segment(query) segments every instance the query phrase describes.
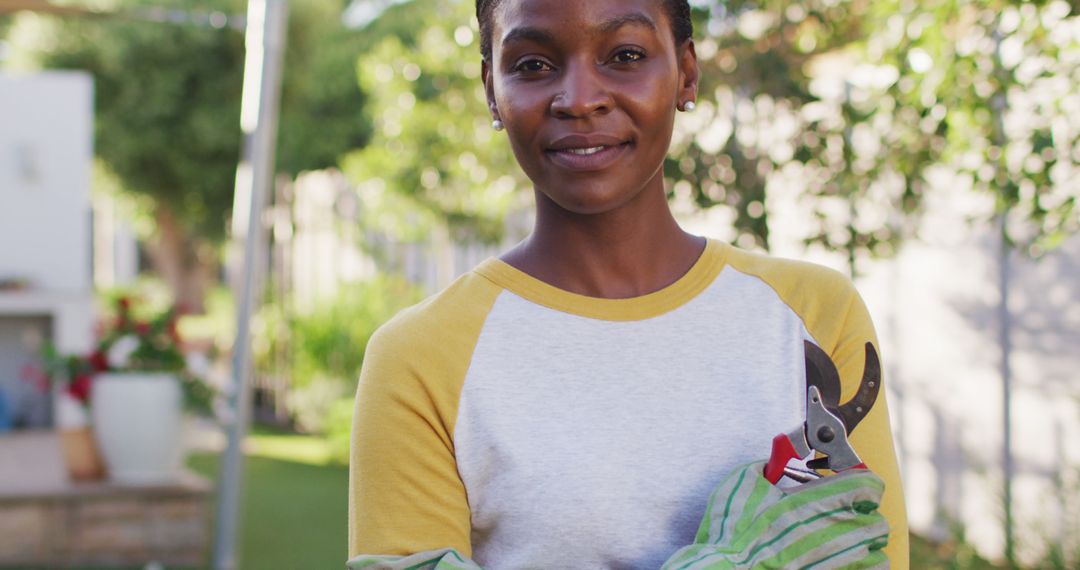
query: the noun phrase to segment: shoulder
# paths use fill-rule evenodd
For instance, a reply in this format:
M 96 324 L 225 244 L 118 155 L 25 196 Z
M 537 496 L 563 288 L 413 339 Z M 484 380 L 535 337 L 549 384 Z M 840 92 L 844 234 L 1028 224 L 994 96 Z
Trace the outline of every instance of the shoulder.
M 727 265 L 737 271 L 758 278 L 770 287 L 790 306 L 797 311 L 809 308 L 814 305 L 843 305 L 851 302 L 857 295 L 856 288 L 849 277 L 833 269 L 809 262 L 782 258 L 741 250 L 733 247 L 728 248 Z
M 474 270 L 460 277 L 445 289 L 408 308 L 404 309 L 377 329 L 369 342 L 367 353 L 373 356 L 404 351 L 414 355 L 477 336 L 501 288 Z
M 800 318 L 811 337 L 830 353 L 844 338 L 854 335 L 870 341 L 874 336 L 868 312 L 851 279 L 847 276 L 830 268 L 808 262 L 774 257 L 729 247 L 726 265 L 736 271 L 759 279 L 774 291 L 780 300 Z
M 408 425 L 411 418 L 422 417 L 450 447 L 461 389 L 484 321 L 500 289 L 474 271 L 460 278 L 443 291 L 401 312 L 377 330 L 367 345 L 359 378 L 357 393 L 357 424 L 378 433 L 384 428 L 379 425 Z

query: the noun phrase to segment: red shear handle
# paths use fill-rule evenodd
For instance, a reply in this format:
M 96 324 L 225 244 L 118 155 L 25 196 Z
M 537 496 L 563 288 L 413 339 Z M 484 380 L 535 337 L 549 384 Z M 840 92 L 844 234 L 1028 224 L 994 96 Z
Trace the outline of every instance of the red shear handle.
M 790 460 L 795 459 L 800 457 L 787 434 L 780 434 L 775 436 L 772 442 L 772 449 L 770 457 L 764 469 L 764 476 L 770 483 L 775 485 L 783 476 L 785 468 Z

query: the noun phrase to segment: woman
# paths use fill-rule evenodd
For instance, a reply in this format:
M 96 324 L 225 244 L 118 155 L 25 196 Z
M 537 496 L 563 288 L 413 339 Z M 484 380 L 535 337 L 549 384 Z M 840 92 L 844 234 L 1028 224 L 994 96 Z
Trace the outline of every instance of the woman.
M 849 396 L 863 373 L 863 344 L 876 341 L 866 309 L 846 278 L 817 266 L 756 256 L 682 231 L 668 210 L 662 172 L 676 111 L 693 109 L 699 75 L 686 0 L 478 0 L 484 84 L 495 129 L 505 131 L 518 163 L 534 184 L 537 214 L 533 234 L 499 259 L 490 259 L 434 297 L 402 313 L 379 330 L 368 347 L 358 390 L 351 466 L 350 553 L 401 555 L 451 547 L 487 568 L 569 567 L 656 568 L 680 547 L 693 541 L 711 490 L 736 467 L 767 455 L 771 438 L 804 419 L 806 401 L 803 340 L 811 340 L 832 356 Z M 906 568 L 906 521 L 883 393 L 852 439 L 865 463 L 887 483 L 882 510 L 892 529 L 888 551 L 894 568 Z

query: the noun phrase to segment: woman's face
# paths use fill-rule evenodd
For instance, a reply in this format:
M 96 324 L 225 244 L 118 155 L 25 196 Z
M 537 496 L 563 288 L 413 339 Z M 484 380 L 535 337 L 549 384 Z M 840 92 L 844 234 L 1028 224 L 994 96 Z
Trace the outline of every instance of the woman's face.
M 697 66 L 692 41 L 677 47 L 662 0 L 503 0 L 493 13 L 491 62 L 484 67 L 484 81 L 493 115 L 503 122 L 518 163 L 543 195 L 565 210 L 585 215 L 611 211 L 631 200 L 647 188 L 663 188 L 662 165 L 670 143 L 676 107 L 696 96 Z

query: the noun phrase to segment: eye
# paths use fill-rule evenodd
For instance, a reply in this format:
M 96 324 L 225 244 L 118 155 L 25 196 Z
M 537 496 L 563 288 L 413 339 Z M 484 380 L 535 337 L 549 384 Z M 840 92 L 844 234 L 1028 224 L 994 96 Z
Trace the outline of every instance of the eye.
M 524 73 L 538 73 L 551 70 L 552 66 L 540 59 L 533 58 L 521 61 L 513 67 L 513 72 Z
M 638 49 L 630 48 L 625 48 L 617 51 L 612 59 L 616 63 L 625 64 L 639 62 L 645 58 L 644 52 Z

